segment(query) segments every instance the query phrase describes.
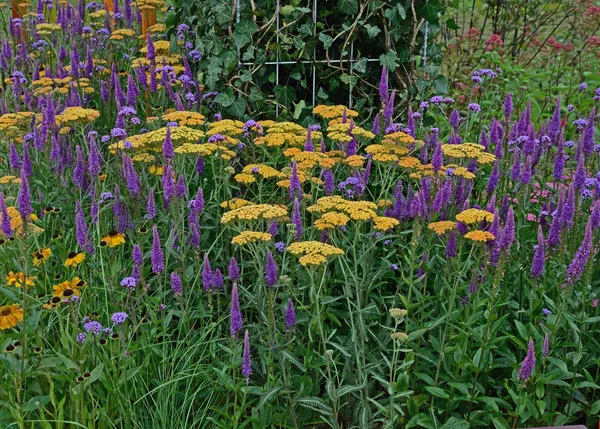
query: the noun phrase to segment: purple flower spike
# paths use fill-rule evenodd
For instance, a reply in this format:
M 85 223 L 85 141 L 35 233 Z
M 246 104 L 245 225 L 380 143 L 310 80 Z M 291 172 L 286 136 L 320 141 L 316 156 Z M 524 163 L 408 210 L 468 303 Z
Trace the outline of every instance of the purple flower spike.
M 231 304 L 230 319 L 230 334 L 232 338 L 237 338 L 238 334 L 242 332 L 243 325 L 243 321 L 241 312 L 240 308 L 238 290 L 237 284 L 234 284 L 232 290 Z
M 518 373 L 518 377 L 521 381 L 526 382 L 532 375 L 535 368 L 536 361 L 535 356 L 534 341 L 530 339 L 527 354 L 522 363 L 520 369 Z
M 265 269 L 265 280 L 267 285 L 271 288 L 275 286 L 278 280 L 278 274 L 277 272 L 278 268 L 274 260 L 272 253 L 269 251 L 267 258 Z
M 204 290 L 211 290 L 214 285 L 213 277 L 213 273 L 208 256 L 208 254 L 204 254 L 204 259 L 202 271 L 202 281 Z
M 169 161 L 173 159 L 174 157 L 174 150 L 170 128 L 172 127 L 167 126 L 167 129 L 165 139 L 163 143 L 162 150 L 163 155 L 164 159 Z
M 249 382 L 249 378 L 252 373 L 251 355 L 250 346 L 250 342 L 249 333 L 247 329 L 245 332 L 243 351 L 242 368 L 241 372 L 247 383 Z
M 511 205 L 507 214 L 507 219 L 504 227 L 502 231 L 501 237 L 499 243 L 500 248 L 508 251 L 512 245 L 515 239 L 515 226 L 514 211 Z
M 240 278 L 240 274 L 239 267 L 235 258 L 236 257 L 231 257 L 228 269 L 228 275 L 231 281 L 235 282 Z
M 290 333 L 290 329 L 295 335 L 296 331 L 296 316 L 295 311 L 292 300 L 291 298 L 288 298 L 287 306 L 286 311 L 286 332 Z
M 161 243 L 157 227 L 154 224 L 153 229 L 153 239 L 151 253 L 151 257 L 152 269 L 153 273 L 158 274 L 162 273 L 165 268 L 164 261 L 164 257 Z
M 22 168 L 20 177 L 21 181 L 20 188 L 17 199 L 17 207 L 22 219 L 23 219 L 24 223 L 34 211 L 31 202 L 31 197 L 29 185 L 27 176 Z
M 535 252 L 532 265 L 531 272 L 532 277 L 539 278 L 543 275 L 545 267 L 544 239 L 544 238 L 541 224 L 538 228 L 538 243 Z
M 292 222 L 295 226 L 296 232 L 295 230 L 295 235 L 294 240 L 297 241 L 301 239 L 303 228 L 300 210 L 298 198 L 295 198 L 294 200 L 292 218 Z
M 177 273 L 173 272 L 170 274 L 171 286 L 173 293 L 177 296 L 181 296 L 183 291 L 182 281 L 180 277 Z
M 10 219 L 5 201 L 4 193 L 0 191 L 0 205 L 1 227 L 2 233 L 9 238 L 13 236 L 13 231 L 11 226 Z
M 566 282 L 565 286 L 571 286 L 580 278 L 584 271 L 590 256 L 592 249 L 592 230 L 591 219 L 588 219 L 584 236 L 581 246 L 578 249 L 567 270 L 566 277 Z

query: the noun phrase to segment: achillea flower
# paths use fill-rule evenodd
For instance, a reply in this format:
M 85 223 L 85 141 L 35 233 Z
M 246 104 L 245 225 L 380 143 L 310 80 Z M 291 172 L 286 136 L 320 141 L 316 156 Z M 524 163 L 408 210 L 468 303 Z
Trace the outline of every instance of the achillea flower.
M 286 331 L 288 334 L 291 330 L 295 335 L 296 331 L 296 316 L 295 311 L 292 300 L 291 298 L 288 298 L 287 306 L 286 311 Z
M 238 290 L 237 284 L 234 283 L 232 290 L 231 304 L 230 317 L 230 334 L 232 338 L 237 338 L 238 334 L 242 332 L 243 324 L 243 320 L 240 308 Z
M 528 352 L 521 365 L 521 367 L 518 373 L 518 377 L 521 381 L 526 382 L 530 378 L 534 371 L 536 362 L 534 345 L 534 341 L 531 339 L 528 345 Z
M 156 224 L 153 227 L 153 239 L 151 253 L 151 259 L 152 269 L 153 273 L 158 274 L 162 273 L 165 268 L 164 261 L 164 257 L 161 243 Z
M 251 353 L 250 348 L 250 344 L 249 333 L 247 329 L 245 332 L 243 351 L 242 368 L 241 374 L 245 377 L 246 382 L 248 383 L 250 375 L 252 374 Z
M 176 272 L 172 272 L 170 275 L 171 284 L 171 288 L 175 296 L 181 296 L 183 291 L 182 281 L 180 277 Z
M 228 277 L 229 277 L 231 281 L 235 283 L 240 277 L 240 273 L 238 265 L 236 260 L 235 257 L 231 257 L 228 269 Z
M 269 250 L 265 267 L 265 280 L 267 285 L 271 288 L 275 286 L 278 280 L 278 276 L 277 272 L 278 268 L 274 260 L 272 253 Z
M 208 256 L 208 254 L 205 254 L 204 257 L 202 272 L 202 281 L 204 290 L 208 291 L 212 289 L 214 285 L 213 273 Z
M 533 259 L 531 271 L 531 275 L 535 278 L 539 278 L 543 275 L 545 267 L 544 239 L 544 237 L 541 224 L 538 227 L 538 242 Z

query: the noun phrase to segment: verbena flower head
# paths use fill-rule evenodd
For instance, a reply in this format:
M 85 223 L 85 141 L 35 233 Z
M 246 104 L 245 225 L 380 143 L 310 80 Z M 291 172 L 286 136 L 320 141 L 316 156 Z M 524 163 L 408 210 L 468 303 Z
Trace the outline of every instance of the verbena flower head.
M 124 324 L 125 321 L 128 317 L 127 313 L 123 312 L 115 312 L 111 317 L 111 319 L 115 325 L 119 325 Z

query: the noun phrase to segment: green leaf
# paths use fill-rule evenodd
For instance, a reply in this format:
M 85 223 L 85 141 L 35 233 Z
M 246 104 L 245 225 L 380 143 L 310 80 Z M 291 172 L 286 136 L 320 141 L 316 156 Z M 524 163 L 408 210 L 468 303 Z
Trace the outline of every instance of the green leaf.
M 466 421 L 462 419 L 459 419 L 455 417 L 450 417 L 446 422 L 441 428 L 442 429 L 468 429 L 470 428 L 470 424 Z
M 381 31 L 381 29 L 380 28 L 369 24 L 365 24 L 363 27 L 366 31 L 369 38 L 371 39 L 377 36 Z
M 450 396 L 445 390 L 438 387 L 430 386 L 426 386 L 425 389 L 430 393 L 435 396 L 439 398 L 446 399 L 448 399 Z
M 241 118 L 244 114 L 246 109 L 247 103 L 245 98 L 240 96 L 227 108 L 227 112 L 231 114 L 233 116 L 237 118 Z
M 358 0 L 338 0 L 337 6 L 339 11 L 348 15 L 353 15 L 357 13 L 358 11 Z
M 439 20 L 439 14 L 443 11 L 443 7 L 439 0 L 426 0 L 425 2 L 421 3 L 416 6 L 416 10 L 417 14 L 423 18 L 431 24 L 438 24 Z
M 353 64 L 352 70 L 358 73 L 364 73 L 366 72 L 367 62 L 367 58 L 361 58 Z
M 385 66 L 388 70 L 389 71 L 393 72 L 396 68 L 398 65 L 397 63 L 398 57 L 395 52 L 389 50 L 386 54 L 382 54 L 379 58 L 381 66 Z
M 258 27 L 252 19 L 244 19 L 239 22 L 235 25 L 235 29 L 232 36 L 237 48 L 239 49 L 245 45 L 252 42 L 252 35 L 258 31 Z
M 288 86 L 282 86 L 280 85 L 275 87 L 274 91 L 277 101 L 284 106 L 289 110 L 296 98 L 296 94 L 292 87 Z
M 50 396 L 46 395 L 42 396 L 35 396 L 31 398 L 31 399 L 24 403 L 22 407 L 23 411 L 28 412 L 34 411 L 42 407 L 50 402 Z
M 327 34 L 325 33 L 319 33 L 318 38 L 323 44 L 324 49 L 327 50 L 330 48 L 333 42 L 333 38 Z
M 302 113 L 303 109 L 306 107 L 306 103 L 305 100 L 300 100 L 300 102 L 296 103 L 294 103 L 295 108 L 294 111 L 293 116 L 295 120 L 299 120 L 298 119 Z
M 447 94 L 448 92 L 448 81 L 446 77 L 441 75 L 439 75 L 434 81 L 434 87 L 436 92 L 440 94 Z
M 235 100 L 235 98 L 231 89 L 229 88 L 227 91 L 219 93 L 215 98 L 215 102 L 223 107 L 228 107 L 232 105 Z
M 457 30 L 460 28 L 452 18 L 446 20 L 446 24 L 447 28 L 453 30 Z

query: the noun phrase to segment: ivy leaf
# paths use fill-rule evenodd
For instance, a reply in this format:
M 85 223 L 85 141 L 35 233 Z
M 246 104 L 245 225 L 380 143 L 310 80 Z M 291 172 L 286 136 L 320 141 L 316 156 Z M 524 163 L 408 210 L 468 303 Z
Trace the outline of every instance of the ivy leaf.
M 252 35 L 258 31 L 258 27 L 252 19 L 244 19 L 235 25 L 235 30 L 232 36 L 236 45 L 238 49 L 242 48 L 245 45 L 252 42 Z
M 367 58 L 362 58 L 360 59 L 354 63 L 352 68 L 353 70 L 354 71 L 358 73 L 364 73 L 366 70 L 367 62 Z
M 377 36 L 381 31 L 381 29 L 380 28 L 369 24 L 365 24 L 363 27 L 366 31 L 369 38 L 371 39 Z
M 358 0 L 338 0 L 338 4 L 337 5 L 339 10 L 344 13 L 348 15 L 352 15 L 357 13 L 358 11 Z
M 434 87 L 436 92 L 440 94 L 447 94 L 448 92 L 448 81 L 446 77 L 441 75 L 439 75 L 434 81 Z
M 320 33 L 318 37 L 318 38 L 323 44 L 324 49 L 326 50 L 330 48 L 333 42 L 333 38 L 327 34 L 325 33 Z
M 292 87 L 288 86 L 282 86 L 280 85 L 275 87 L 274 91 L 277 101 L 289 110 L 289 109 L 296 98 L 296 94 Z
M 295 120 L 299 120 L 298 119 L 302 113 L 303 109 L 306 107 L 306 103 L 305 100 L 300 100 L 300 102 L 296 103 L 294 103 L 295 108 L 294 111 L 293 116 Z
M 237 118 L 241 118 L 244 114 L 246 109 L 247 103 L 244 97 L 239 97 L 227 108 L 227 112 L 231 114 L 233 116 Z
M 453 30 L 457 30 L 460 28 L 452 18 L 446 20 L 446 24 L 447 28 Z
M 345 73 L 340 76 L 340 80 L 344 83 L 349 85 L 352 87 L 356 85 L 358 81 L 358 76 L 354 75 L 350 75 L 350 74 Z
M 444 9 L 439 0 L 426 0 L 426 1 L 417 5 L 416 10 L 417 14 L 422 17 L 431 24 L 437 24 L 439 21 L 438 16 Z
M 389 71 L 393 72 L 396 68 L 399 65 L 397 64 L 398 56 L 393 51 L 389 51 L 385 54 L 382 54 L 379 58 L 381 66 L 385 66 Z
M 228 88 L 228 90 L 219 93 L 215 98 L 215 102 L 225 108 L 230 106 L 234 103 L 235 99 L 233 92 L 231 88 Z

